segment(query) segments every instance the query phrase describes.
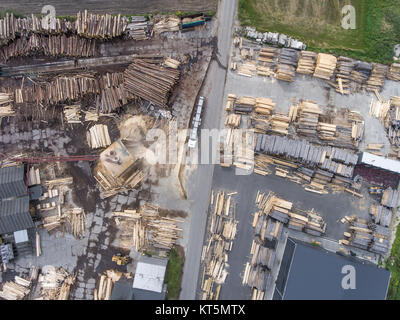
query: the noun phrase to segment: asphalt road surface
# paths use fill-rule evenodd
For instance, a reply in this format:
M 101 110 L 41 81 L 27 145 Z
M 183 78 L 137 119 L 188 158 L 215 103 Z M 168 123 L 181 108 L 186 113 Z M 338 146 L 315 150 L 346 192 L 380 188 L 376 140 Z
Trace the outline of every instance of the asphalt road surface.
M 182 300 L 195 299 L 200 263 L 201 253 L 205 231 L 208 205 L 210 197 L 214 165 L 200 165 L 191 178 L 192 185 L 187 186 L 188 200 L 192 201 L 190 228 L 190 236 L 186 253 L 180 298 Z M 232 40 L 232 34 L 233 20 L 236 15 L 236 9 L 237 1 L 229 0 L 221 0 L 218 10 L 218 47 L 216 56 L 211 62 L 201 94 L 206 97 L 206 104 L 202 127 L 208 129 L 219 128 L 226 76 L 227 71 Z

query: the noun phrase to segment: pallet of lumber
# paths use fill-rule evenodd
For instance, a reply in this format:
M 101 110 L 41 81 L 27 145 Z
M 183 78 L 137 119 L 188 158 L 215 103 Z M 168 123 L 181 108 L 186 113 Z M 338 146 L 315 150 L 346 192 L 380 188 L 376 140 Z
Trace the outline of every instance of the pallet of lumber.
M 248 77 L 252 77 L 256 75 L 257 69 L 257 67 L 255 63 L 253 62 L 248 62 L 241 64 L 237 69 L 237 74 L 240 75 Z
M 375 223 L 381 225 L 385 227 L 389 227 L 391 223 L 392 217 L 392 210 L 380 205 L 372 205 L 369 211 L 372 216 Z
M 128 24 L 128 19 L 120 14 L 116 15 L 107 14 L 103 15 L 94 14 L 90 13 L 86 9 L 82 12 L 77 12 L 77 19 L 75 23 L 76 27 L 77 34 L 85 37 L 92 38 L 96 38 L 103 39 L 117 37 L 124 33 Z
M 315 69 L 316 63 L 317 54 L 315 52 L 307 51 L 301 51 L 299 56 L 298 65 L 296 71 L 298 73 L 302 74 L 311 75 L 313 74 Z
M 166 32 L 174 32 L 179 31 L 179 29 L 180 19 L 176 17 L 172 16 L 170 16 L 160 20 L 159 22 L 155 23 L 153 27 L 153 32 L 154 30 L 155 34 L 160 34 Z
M 397 208 L 399 205 L 399 194 L 398 190 L 395 189 L 395 190 L 390 187 L 383 192 L 381 202 L 382 205 L 387 207 L 390 208 Z
M 228 126 L 234 128 L 239 128 L 241 120 L 241 115 L 237 114 L 229 114 L 226 118 L 225 122 L 225 126 Z
M 388 71 L 388 67 L 385 65 L 375 63 L 373 64 L 372 65 L 372 70 L 370 74 L 369 79 L 366 81 L 365 86 L 366 90 L 372 91 L 377 90 L 379 91 L 384 85 L 384 81 L 386 77 Z
M 389 68 L 387 75 L 387 78 L 390 80 L 400 81 L 400 64 L 398 63 L 392 63 Z
M 279 62 L 277 66 L 276 74 L 276 78 L 279 80 L 287 81 L 289 82 L 293 82 L 295 75 L 297 66 L 298 58 L 298 51 L 294 49 L 286 48 L 282 48 L 281 53 L 279 58 Z
M 315 70 L 313 76 L 327 80 L 329 80 L 332 76 L 336 68 L 337 59 L 335 56 L 328 54 L 323 53 L 319 53 L 317 57 Z
M 90 148 L 94 149 L 103 148 L 107 147 L 107 146 L 111 145 L 111 141 L 108 130 L 108 126 L 106 125 L 99 124 L 92 126 L 87 133 L 87 140 Z

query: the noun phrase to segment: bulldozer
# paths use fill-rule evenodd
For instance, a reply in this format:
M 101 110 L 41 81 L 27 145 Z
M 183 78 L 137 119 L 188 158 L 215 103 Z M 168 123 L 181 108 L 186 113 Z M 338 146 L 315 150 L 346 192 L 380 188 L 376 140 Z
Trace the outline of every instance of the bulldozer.
M 112 261 L 117 263 L 117 265 L 123 266 L 130 262 L 129 256 L 125 255 L 124 256 L 119 253 L 114 255 L 113 254 Z

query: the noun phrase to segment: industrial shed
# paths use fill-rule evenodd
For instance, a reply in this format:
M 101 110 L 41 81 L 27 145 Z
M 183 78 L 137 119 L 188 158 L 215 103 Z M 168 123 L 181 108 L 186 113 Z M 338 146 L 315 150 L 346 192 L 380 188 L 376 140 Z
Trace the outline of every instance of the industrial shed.
M 27 193 L 26 179 L 25 176 L 24 165 L 17 166 L 13 166 L 0 168 L 0 199 L 4 199 L 12 197 L 16 197 L 24 195 Z
M 373 264 L 362 261 L 353 257 L 346 257 L 288 237 L 275 288 L 274 299 L 279 300 L 378 300 L 386 299 L 390 278 L 390 272 L 384 269 L 379 268 Z M 342 270 L 349 265 L 355 268 L 355 289 L 343 289 L 342 284 L 343 278 L 348 274 Z
M 26 196 L 18 198 L 4 200 L 4 199 L 0 201 L 0 235 L 5 234 L 12 233 L 16 231 L 25 230 L 34 227 L 34 224 L 31 217 L 29 210 L 29 196 Z
M 381 156 L 376 155 L 366 152 L 364 152 L 360 154 L 358 163 L 363 165 L 370 166 L 380 169 L 386 170 L 397 174 L 400 174 L 400 161 L 399 161 Z

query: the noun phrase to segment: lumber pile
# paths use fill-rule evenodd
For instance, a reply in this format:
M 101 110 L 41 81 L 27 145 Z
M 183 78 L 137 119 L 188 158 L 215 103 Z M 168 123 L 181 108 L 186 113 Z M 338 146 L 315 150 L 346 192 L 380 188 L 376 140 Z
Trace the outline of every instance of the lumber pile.
M 327 80 L 330 80 L 336 68 L 337 59 L 335 56 L 328 54 L 323 53 L 319 53 L 317 57 L 315 70 L 313 76 Z
M 368 63 L 359 61 L 354 65 L 354 67 L 351 73 L 351 79 L 360 86 L 364 84 L 369 79 L 372 69 L 372 65 Z
M 279 49 L 274 47 L 262 47 L 259 52 L 258 57 L 258 63 L 262 65 L 269 66 L 270 66 L 272 71 L 275 70 L 275 67 L 277 63 L 279 55 Z
M 111 140 L 109 134 L 107 125 L 98 124 L 93 126 L 92 126 L 87 133 L 87 140 L 90 148 L 94 149 L 103 148 L 107 147 L 107 146 L 111 145 Z
M 201 258 L 203 269 L 203 274 L 201 284 L 202 295 L 201 300 L 217 300 L 219 291 L 218 287 L 224 283 L 228 274 L 228 254 L 232 249 L 233 243 L 236 236 L 238 222 L 235 218 L 236 214 L 236 204 L 234 198 L 235 192 L 229 193 L 222 191 L 212 192 L 210 203 L 210 214 L 209 221 L 208 238 L 203 248 Z
M 381 119 L 387 131 L 388 138 L 392 146 L 396 147 L 400 146 L 400 97 L 392 96 L 389 101 L 390 105 L 389 111 L 386 113 L 386 117 L 383 119 L 384 113 Z M 385 109 L 387 106 L 387 101 L 384 101 Z
M 275 133 L 286 135 L 288 134 L 288 131 L 290 119 L 287 115 L 278 113 L 274 114 L 270 117 L 270 131 L 271 131 Z
M 38 185 L 41 184 L 40 173 L 39 167 L 35 169 L 32 165 L 29 169 L 28 174 L 28 186 Z
M 172 32 L 179 31 L 179 29 L 180 19 L 176 17 L 172 16 L 170 16 L 160 20 L 159 22 L 155 23 L 153 27 L 153 32 L 154 30 L 155 34 L 160 34 L 164 32 Z
M 260 98 L 256 98 L 254 112 L 259 114 L 266 115 L 271 115 L 275 108 L 276 104 L 275 102 L 268 98 L 258 97 Z
M 318 133 L 318 137 L 322 140 L 333 140 L 335 139 L 336 129 L 336 125 L 322 122 L 318 122 L 317 129 Z
M 389 241 L 390 237 L 390 228 L 373 223 L 369 223 L 365 220 L 360 218 L 353 217 L 348 220 L 350 226 L 349 231 L 344 233 L 346 238 L 340 241 L 342 244 L 359 248 L 360 249 L 383 255 L 389 252 L 390 245 Z
M 146 203 L 137 210 L 128 209 L 121 212 L 113 212 L 113 216 L 117 225 L 122 230 L 121 239 L 121 246 L 128 248 L 135 247 L 136 251 L 141 252 L 154 248 L 165 250 L 170 250 L 176 243 L 178 239 L 182 237 L 182 230 L 179 226 L 184 220 L 177 218 L 173 218 L 166 216 L 162 216 L 162 209 L 157 205 L 149 203 Z
M 149 38 L 150 30 L 150 28 L 147 20 L 146 17 L 142 16 L 132 16 L 132 22 L 128 24 L 126 28 L 127 32 L 129 38 L 139 41 L 140 40 L 145 40 Z
M 14 281 L 8 281 L 3 283 L 2 289 L 0 292 L 0 296 L 2 299 L 9 300 L 21 300 L 25 298 L 30 292 L 30 281 L 27 280 L 18 276 L 15 276 Z
M 166 58 L 164 61 L 164 66 L 169 68 L 178 69 L 180 65 L 180 62 L 174 59 L 170 58 Z
M 236 100 L 235 104 L 234 105 L 234 109 L 233 109 L 235 113 L 243 114 L 247 114 L 253 112 L 257 101 L 255 98 L 246 96 L 243 96 Z
M 294 79 L 297 66 L 298 58 L 298 51 L 294 49 L 287 48 L 283 48 L 282 47 L 276 72 L 276 78 L 279 80 L 287 81 L 292 83 Z
M 149 63 L 139 59 L 135 59 L 124 72 L 124 86 L 127 91 L 132 94 L 139 97 L 152 102 L 160 106 L 166 106 L 171 92 L 174 86 L 179 81 L 180 71 L 170 68 L 165 68 L 155 64 Z
M 398 190 L 394 190 L 390 187 L 383 192 L 381 202 L 382 205 L 387 207 L 390 208 L 397 208 L 399 205 L 399 194 Z
M 238 76 L 239 75 L 245 76 L 248 77 L 254 77 L 257 71 L 257 67 L 255 63 L 251 61 L 249 61 L 242 64 L 241 63 L 237 69 Z
M 120 36 L 125 32 L 128 22 L 128 18 L 119 14 L 116 16 L 109 14 L 101 15 L 89 13 L 86 9 L 84 12 L 77 12 L 77 19 L 75 23 L 76 27 L 77 34 L 88 38 L 107 39 Z
M 381 225 L 385 227 L 389 227 L 392 219 L 392 210 L 389 209 L 381 205 L 372 205 L 370 208 L 370 213 L 375 223 Z
M 384 85 L 384 81 L 386 77 L 388 70 L 388 66 L 376 63 L 375 63 L 373 64 L 372 65 L 372 70 L 370 74 L 369 78 L 366 82 L 365 86 L 366 90 L 372 91 L 377 90 L 379 91 Z
M 276 74 L 272 71 L 270 67 L 257 65 L 256 69 L 257 75 L 266 77 L 275 76 Z
M 338 58 L 336 70 L 336 80 L 337 86 L 334 88 L 336 88 L 336 92 L 338 92 L 342 94 L 350 94 L 350 89 L 351 73 L 356 63 L 357 62 L 353 59 L 341 56 Z
M 68 273 L 67 271 L 60 267 L 56 267 L 49 265 L 42 267 L 42 270 L 38 280 L 41 290 L 41 298 L 45 300 L 68 300 L 70 291 L 70 287 L 74 284 L 76 276 Z
M 227 126 L 233 128 L 239 128 L 241 120 L 241 115 L 232 113 L 227 116 L 225 122 L 225 126 Z
M 299 57 L 298 64 L 296 72 L 302 74 L 311 75 L 313 74 L 315 69 L 316 63 L 317 54 L 315 52 L 307 51 L 301 51 Z
M 83 208 L 74 208 L 62 210 L 61 211 L 60 204 L 56 205 L 55 201 L 53 201 L 52 205 L 44 209 L 53 209 L 58 208 L 58 212 L 52 215 L 47 215 L 42 219 L 43 223 L 43 227 L 49 232 L 60 228 L 68 232 L 73 235 L 77 239 L 81 239 L 84 235 L 86 228 L 86 216 Z
M 316 134 L 317 130 L 319 115 L 322 114 L 322 111 L 315 102 L 311 101 L 302 101 L 299 105 L 298 111 L 297 133 L 301 135 L 309 136 L 313 136 Z
M 387 78 L 390 80 L 400 81 L 400 64 L 398 63 L 392 63 L 389 68 L 387 75 Z
M 94 295 L 94 300 L 110 300 L 111 295 L 114 284 L 117 281 L 122 277 L 122 273 L 118 271 L 114 270 L 107 270 L 106 272 L 100 275 L 100 277 L 97 288 L 95 288 Z
M 80 114 L 81 109 L 80 105 L 72 105 L 68 106 L 64 106 L 63 112 L 64 114 L 65 120 L 66 118 L 67 123 L 82 123 L 80 119 L 81 117 L 81 112 Z
M 385 120 L 388 113 L 390 109 L 390 101 L 381 101 L 372 99 L 371 101 L 369 113 L 370 115 L 379 119 L 383 123 Z
M 237 97 L 236 95 L 232 94 L 228 94 L 225 109 L 228 112 L 233 112 L 234 110 L 234 105 L 236 101 Z

